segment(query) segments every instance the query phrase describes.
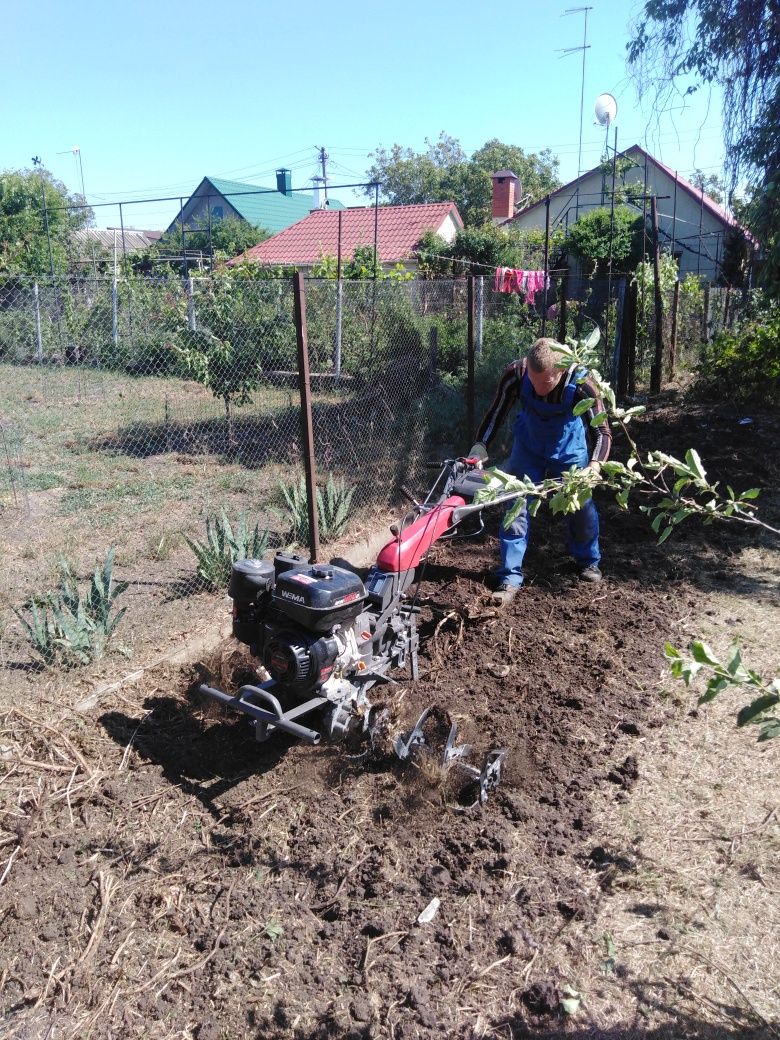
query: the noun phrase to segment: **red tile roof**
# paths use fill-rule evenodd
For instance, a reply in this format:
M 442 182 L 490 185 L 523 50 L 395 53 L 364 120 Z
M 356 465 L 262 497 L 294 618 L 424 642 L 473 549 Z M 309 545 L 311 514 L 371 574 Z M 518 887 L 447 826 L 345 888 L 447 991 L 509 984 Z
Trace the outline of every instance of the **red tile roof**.
M 312 266 L 323 255 L 337 256 L 339 221 L 341 217 L 341 255 L 344 260 L 350 260 L 357 246 L 374 246 L 375 210 L 372 206 L 339 210 L 315 210 L 303 219 L 249 250 L 236 260 L 246 258 L 263 264 Z M 381 263 L 393 263 L 410 259 L 424 232 L 430 230 L 438 232 L 450 214 L 458 229 L 464 225 L 454 202 L 428 204 L 379 207 L 377 222 L 378 255 Z

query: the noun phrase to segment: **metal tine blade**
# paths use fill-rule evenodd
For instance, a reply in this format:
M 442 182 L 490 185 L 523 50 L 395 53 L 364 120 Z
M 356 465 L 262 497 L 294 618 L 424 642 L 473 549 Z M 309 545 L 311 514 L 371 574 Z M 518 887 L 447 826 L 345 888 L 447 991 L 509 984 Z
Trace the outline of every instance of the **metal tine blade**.
M 507 753 L 506 749 L 495 749 L 488 754 L 486 762 L 480 775 L 480 789 L 479 800 L 482 805 L 487 801 L 489 791 L 495 788 L 500 781 L 503 763 Z
M 397 736 L 394 746 L 395 752 L 399 759 L 404 760 L 408 758 L 413 747 L 425 743 L 425 739 L 422 728 L 433 708 L 429 707 L 423 711 L 415 725 L 406 739 L 401 735 Z
M 463 758 L 471 752 L 472 746 L 469 744 L 464 744 L 456 747 L 455 743 L 458 731 L 457 724 L 453 722 L 448 736 L 443 755 L 443 762 L 445 766 L 454 759 Z

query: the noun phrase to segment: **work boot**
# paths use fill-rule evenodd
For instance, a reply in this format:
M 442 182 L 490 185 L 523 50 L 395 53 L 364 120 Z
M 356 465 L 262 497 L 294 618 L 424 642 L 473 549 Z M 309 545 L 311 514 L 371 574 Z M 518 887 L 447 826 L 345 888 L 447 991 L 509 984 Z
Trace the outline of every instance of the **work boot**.
M 509 604 L 519 592 L 521 586 L 513 585 L 503 583 L 492 594 L 491 601 L 495 606 L 503 607 Z
M 600 582 L 602 579 L 602 572 L 597 564 L 591 564 L 581 569 L 579 573 L 580 580 L 592 583 Z

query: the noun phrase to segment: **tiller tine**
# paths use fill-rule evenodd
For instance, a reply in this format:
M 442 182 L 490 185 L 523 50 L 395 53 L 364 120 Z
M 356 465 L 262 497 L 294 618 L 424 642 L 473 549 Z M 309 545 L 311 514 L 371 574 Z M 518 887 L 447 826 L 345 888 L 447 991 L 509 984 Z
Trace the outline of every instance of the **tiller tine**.
M 479 800 L 482 805 L 487 801 L 489 792 L 497 786 L 500 782 L 503 764 L 507 753 L 507 749 L 496 749 L 488 753 L 485 765 L 482 770 L 479 780 Z
M 445 766 L 454 760 L 466 757 L 471 751 L 473 747 L 469 744 L 464 744 L 459 746 L 455 746 L 455 741 L 457 737 L 457 723 L 452 724 L 443 754 L 443 762 Z
M 445 767 L 453 766 L 467 775 L 478 790 L 478 796 L 471 805 L 461 807 L 459 811 L 466 811 L 487 802 L 489 794 L 500 782 L 503 764 L 508 750 L 503 748 L 495 749 L 489 752 L 484 765 L 481 770 L 464 760 L 473 750 L 470 744 L 456 745 L 458 729 L 456 723 L 452 723 L 443 753 L 443 763 Z M 420 716 L 415 725 L 407 736 L 401 735 L 397 736 L 394 745 L 395 754 L 403 761 L 409 759 L 415 749 L 427 746 L 423 727 L 433 709 L 429 706 Z
M 414 748 L 425 743 L 425 737 L 422 728 L 432 709 L 430 706 L 423 711 L 407 738 L 400 735 L 395 739 L 394 749 L 396 754 L 402 761 L 408 758 Z
M 466 812 L 486 803 L 488 799 L 489 792 L 495 788 L 500 782 L 503 763 L 507 753 L 506 749 L 495 749 L 488 753 L 485 764 L 481 771 L 465 762 L 456 762 L 457 766 L 474 780 L 478 787 L 478 796 L 471 804 L 459 807 L 457 811 Z

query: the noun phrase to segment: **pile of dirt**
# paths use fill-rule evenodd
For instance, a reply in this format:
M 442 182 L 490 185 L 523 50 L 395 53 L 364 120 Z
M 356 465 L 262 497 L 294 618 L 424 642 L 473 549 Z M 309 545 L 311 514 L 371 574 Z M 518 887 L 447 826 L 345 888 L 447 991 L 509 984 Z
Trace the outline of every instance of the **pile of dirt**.
M 0 760 L 6 765 L 0 838 L 0 988 L 7 1037 L 148 1036 L 171 1038 L 430 1038 L 522 1035 L 539 1027 L 556 1036 L 562 1026 L 565 976 L 551 972 L 547 952 L 565 941 L 573 922 L 593 922 L 614 886 L 639 868 L 636 848 L 605 845 L 596 825 L 598 807 L 628 799 L 642 770 L 645 739 L 666 722 L 668 708 L 659 696 L 663 644 L 699 609 L 708 583 L 733 576 L 719 529 L 691 526 L 684 537 L 659 550 L 642 514 L 621 512 L 605 498 L 602 505 L 606 578 L 599 586 L 579 583 L 563 549 L 563 523 L 538 517 L 525 590 L 502 612 L 489 604 L 490 577 L 497 555 L 496 527 L 477 542 L 454 542 L 433 551 L 416 592 L 421 610 L 421 675 L 416 684 L 399 675 L 393 701 L 406 727 L 431 703 L 443 728 L 453 720 L 478 757 L 496 746 L 508 749 L 504 779 L 485 807 L 464 808 L 462 791 L 447 775 L 382 756 L 354 759 L 342 745 L 303 746 L 281 738 L 257 746 L 245 719 L 198 705 L 187 693 L 206 667 L 228 683 L 245 681 L 255 664 L 232 645 L 200 669 L 161 669 L 88 717 L 50 707 L 49 718 L 13 708 L 0 717 Z M 749 442 L 731 427 L 728 451 L 715 461 L 737 486 L 777 477 L 766 461 L 777 427 L 754 423 Z M 647 439 L 666 433 L 675 444 L 720 450 L 723 427 L 668 409 Z M 434 899 L 439 907 L 426 924 L 417 920 Z

